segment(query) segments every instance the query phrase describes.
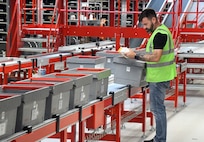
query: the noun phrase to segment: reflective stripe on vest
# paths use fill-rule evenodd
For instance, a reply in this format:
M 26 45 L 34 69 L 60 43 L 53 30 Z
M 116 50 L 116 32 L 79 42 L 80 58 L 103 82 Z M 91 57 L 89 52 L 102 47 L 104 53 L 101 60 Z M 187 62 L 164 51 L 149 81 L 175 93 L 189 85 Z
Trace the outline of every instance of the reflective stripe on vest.
M 173 59 L 172 61 L 160 63 L 154 64 L 146 64 L 146 67 L 151 67 L 152 68 L 157 67 L 161 67 L 170 65 L 174 63 L 175 61 Z
M 164 51 L 163 50 L 162 55 L 166 55 L 174 52 L 174 49 L 169 49 L 171 50 Z
M 167 31 L 163 29 L 157 29 L 157 30 L 161 30 L 167 32 L 167 34 L 169 39 L 169 50 L 165 51 L 162 52 L 162 55 L 167 55 L 167 54 L 172 53 L 174 52 L 174 48 L 173 49 L 171 48 L 172 47 L 171 39 L 170 36 Z M 153 45 L 152 44 L 153 42 L 152 41 L 150 46 L 150 52 L 149 53 L 152 53 L 153 51 L 152 49 L 153 49 Z M 148 52 L 147 53 L 148 53 Z

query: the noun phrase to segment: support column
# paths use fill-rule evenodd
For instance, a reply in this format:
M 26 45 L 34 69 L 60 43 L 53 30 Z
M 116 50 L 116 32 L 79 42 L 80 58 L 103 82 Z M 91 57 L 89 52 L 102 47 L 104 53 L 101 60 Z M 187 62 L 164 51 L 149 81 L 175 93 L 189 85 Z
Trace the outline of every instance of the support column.
M 79 142 L 84 142 L 85 140 L 85 121 L 81 121 L 80 123 L 79 121 Z
M 117 113 L 116 120 L 116 142 L 120 142 L 121 138 L 121 128 L 120 130 L 121 124 L 121 103 L 120 103 L 116 105 L 116 115 Z
M 72 142 L 76 142 L 76 124 L 74 124 L 73 126 L 72 124 L 71 133 L 71 139 L 70 137 L 71 141 Z
M 60 133 L 60 142 L 67 142 L 67 129 L 66 129 L 62 131 Z
M 116 34 L 116 52 L 120 47 L 120 38 L 121 38 L 120 34 Z

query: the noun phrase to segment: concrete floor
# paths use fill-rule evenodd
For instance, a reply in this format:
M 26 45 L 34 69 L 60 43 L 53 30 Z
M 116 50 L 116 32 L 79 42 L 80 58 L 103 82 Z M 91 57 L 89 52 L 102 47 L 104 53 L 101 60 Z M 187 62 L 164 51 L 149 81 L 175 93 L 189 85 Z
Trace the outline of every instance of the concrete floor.
M 181 98 L 180 98 L 179 102 L 179 106 L 176 112 L 175 111 L 174 107 L 172 102 L 165 102 L 166 104 L 167 115 L 168 119 L 167 138 L 167 142 L 204 142 L 204 91 L 190 91 L 192 92 L 188 92 L 186 105 L 184 107 Z M 150 131 L 151 128 L 148 124 L 147 129 L 149 131 L 147 131 L 144 138 L 142 138 L 141 127 L 137 124 L 126 124 L 126 129 L 121 132 L 122 133 L 122 137 L 121 141 L 124 142 L 126 141 L 131 142 L 143 142 L 144 139 L 148 140 L 153 138 L 155 134 L 155 131 Z
M 182 100 L 182 98 L 179 98 L 179 105 L 176 112 L 172 102 L 168 101 L 165 102 L 166 106 L 167 113 L 168 119 L 167 142 L 204 142 L 204 90 L 202 91 L 188 91 L 187 94 L 187 101 L 184 107 Z M 149 123 L 149 118 L 147 121 L 147 130 L 144 135 L 141 131 L 141 124 L 125 123 L 125 128 L 121 129 L 121 142 L 143 142 L 144 139 L 150 139 L 155 136 L 155 132 L 154 130 L 152 131 L 150 126 Z M 126 107 L 129 108 L 133 107 L 134 105 L 138 103 L 138 101 L 137 100 L 132 103 L 128 99 L 125 103 Z M 59 142 L 59 140 L 53 139 L 45 139 L 40 142 Z

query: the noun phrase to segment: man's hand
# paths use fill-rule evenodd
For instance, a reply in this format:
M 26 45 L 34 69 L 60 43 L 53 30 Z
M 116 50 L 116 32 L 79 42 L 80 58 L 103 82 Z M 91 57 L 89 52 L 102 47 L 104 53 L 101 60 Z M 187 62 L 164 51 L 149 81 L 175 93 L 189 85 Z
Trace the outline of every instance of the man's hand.
M 129 48 L 129 52 L 123 54 L 127 57 L 133 59 L 135 58 L 136 54 L 133 50 Z
M 160 59 L 162 55 L 163 50 L 159 49 L 155 49 L 152 54 L 137 55 L 132 49 L 129 49 L 129 52 L 123 54 L 127 57 L 133 59 L 135 59 L 136 54 L 138 57 L 136 57 L 136 59 L 150 62 L 158 62 Z

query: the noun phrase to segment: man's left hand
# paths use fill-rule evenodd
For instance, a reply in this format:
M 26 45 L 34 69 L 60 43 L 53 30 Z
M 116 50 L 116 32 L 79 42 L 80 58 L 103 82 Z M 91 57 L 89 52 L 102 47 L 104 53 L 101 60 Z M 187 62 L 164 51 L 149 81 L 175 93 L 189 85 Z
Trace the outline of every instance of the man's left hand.
M 129 48 L 129 52 L 123 54 L 127 57 L 133 59 L 135 58 L 136 54 L 133 50 Z

